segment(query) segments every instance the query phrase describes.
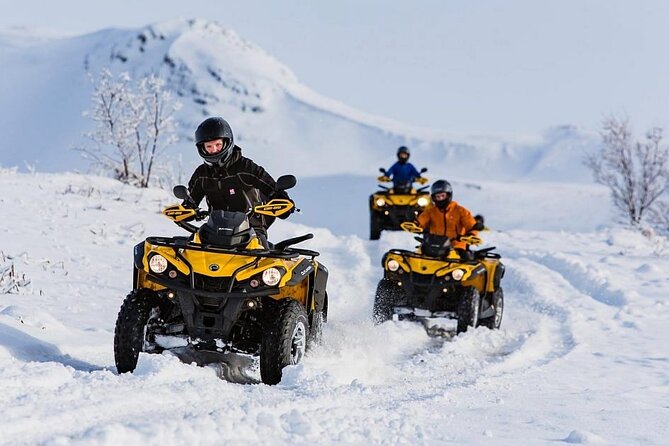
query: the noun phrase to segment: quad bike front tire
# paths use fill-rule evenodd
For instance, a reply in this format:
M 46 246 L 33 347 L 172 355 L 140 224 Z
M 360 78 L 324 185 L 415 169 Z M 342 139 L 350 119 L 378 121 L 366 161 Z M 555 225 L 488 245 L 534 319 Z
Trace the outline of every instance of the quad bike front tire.
M 308 315 L 304 307 L 298 302 L 291 299 L 283 299 L 268 309 L 266 317 L 266 327 L 262 337 L 260 355 L 260 370 L 262 382 L 271 385 L 277 384 L 281 381 L 283 367 L 298 364 L 302 359 L 306 350 L 309 331 Z
M 382 279 L 377 286 L 373 308 L 373 320 L 375 324 L 379 324 L 391 319 L 393 314 L 393 308 L 400 300 L 402 292 L 400 287 L 386 279 Z
M 495 311 L 494 315 L 480 320 L 479 323 L 480 325 L 485 326 L 490 329 L 499 329 L 501 325 L 504 307 L 504 302 L 503 291 L 501 287 L 493 292 L 492 297 L 492 305 Z
M 155 352 L 156 346 L 147 343 L 147 327 L 152 318 L 156 318 L 159 313 L 159 308 L 156 298 L 149 292 L 136 290 L 128 294 L 124 301 L 118 314 L 115 328 L 114 347 L 115 364 L 119 373 L 133 372 L 136 368 L 140 352 L 150 350 Z
M 479 322 L 480 302 L 480 293 L 475 287 L 466 287 L 463 293 L 457 309 L 457 334 L 467 331 L 469 327 L 475 328 Z

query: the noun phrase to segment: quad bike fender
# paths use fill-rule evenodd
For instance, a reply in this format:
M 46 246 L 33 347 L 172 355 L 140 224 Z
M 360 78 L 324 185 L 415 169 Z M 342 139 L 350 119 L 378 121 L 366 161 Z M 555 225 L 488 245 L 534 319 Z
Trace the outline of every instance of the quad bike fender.
M 328 302 L 326 289 L 329 272 L 325 266 L 319 263 L 314 274 L 314 284 L 312 297 L 313 303 L 313 309 L 316 311 L 322 311 L 326 323 L 327 319 Z
M 326 287 L 328 272 L 324 266 L 312 260 L 306 259 L 302 259 L 291 271 L 291 277 L 281 289 L 279 294 L 271 297 L 278 299 L 290 297 L 302 303 L 309 312 L 313 310 L 320 311 L 326 309 Z
M 145 247 L 145 242 L 141 242 L 134 246 L 134 251 L 133 249 L 134 257 L 134 264 L 135 268 L 139 269 L 143 269 L 144 267 L 143 261 L 144 257 Z
M 467 282 L 471 281 L 481 279 L 485 285 L 486 268 L 480 264 L 476 265 L 458 265 L 457 269 L 463 269 L 465 272 L 461 280 L 464 286 L 468 286 Z M 479 290 L 483 290 L 482 286 Z
M 145 242 L 142 242 L 134 246 L 133 253 L 134 257 L 133 266 L 133 288 L 134 290 L 138 289 L 139 275 L 139 271 L 144 269 L 143 265 L 144 251 Z
M 181 273 L 186 275 L 190 274 L 190 269 L 186 263 L 175 255 L 175 250 L 169 247 L 153 245 L 147 242 L 144 242 L 144 246 L 141 252 L 142 258 L 140 267 L 146 271 L 149 265 L 149 261 L 152 256 L 158 254 L 164 257 L 168 262 L 171 267 L 176 269 Z M 137 264 L 137 259 L 138 251 L 136 246 L 135 254 L 136 256 L 136 266 Z
M 477 289 L 481 295 L 484 295 L 486 291 L 487 274 L 485 269 L 481 266 L 476 273 L 465 278 L 461 282 L 462 287 L 472 287 Z
M 504 276 L 505 270 L 505 266 L 497 259 L 485 259 L 481 262 L 485 268 L 487 272 L 486 291 L 491 293 L 500 287 L 502 277 Z
M 144 270 L 135 268 L 135 275 L 133 283 L 133 289 L 138 290 L 142 289 L 154 291 L 160 291 L 166 289 L 166 286 L 160 284 L 154 281 L 147 277 L 148 273 Z
M 294 286 L 307 279 L 308 279 L 311 274 L 314 270 L 313 262 L 305 258 L 300 261 L 290 272 L 291 276 L 287 281 L 285 285 L 288 286 Z
M 505 272 L 505 267 L 500 261 L 495 270 L 495 273 L 493 279 L 493 290 L 498 290 L 501 285 L 501 280 L 504 276 Z
M 296 301 L 302 304 L 306 308 L 308 308 L 309 292 L 309 280 L 304 280 L 293 286 L 282 286 L 277 294 L 268 296 L 275 300 L 291 299 Z

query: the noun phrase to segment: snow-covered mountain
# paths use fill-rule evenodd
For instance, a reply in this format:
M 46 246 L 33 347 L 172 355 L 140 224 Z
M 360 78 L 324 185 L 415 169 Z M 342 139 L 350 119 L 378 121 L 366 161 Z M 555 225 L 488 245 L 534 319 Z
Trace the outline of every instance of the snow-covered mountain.
M 374 175 L 379 166 L 386 166 L 393 161 L 395 148 L 403 143 L 413 148 L 413 160 L 420 166 L 429 166 L 434 176 L 500 180 L 591 181 L 581 162 L 583 151 L 597 145 L 596 136 L 571 126 L 555 127 L 539 135 L 509 137 L 453 134 L 445 132 L 411 128 L 383 118 L 371 116 L 319 95 L 300 83 L 290 69 L 256 46 L 216 23 L 199 20 L 178 20 L 130 30 L 111 29 L 76 37 L 38 37 L 16 31 L 0 33 L 0 63 L 3 73 L 0 83 L 0 165 L 23 167 L 27 164 L 43 171 L 86 170 L 87 164 L 71 147 L 86 143 L 80 134 L 92 124 L 81 113 L 88 108 L 91 87 L 87 72 L 96 76 L 104 66 L 138 76 L 155 72 L 168 81 L 168 87 L 177 92 L 184 105 L 179 115 L 181 142 L 168 152 L 173 155 L 183 153 L 186 172 L 198 162 L 191 141 L 192 130 L 204 116 L 221 115 L 231 122 L 239 143 L 252 158 L 272 172 L 292 172 L 304 177 L 338 174 Z

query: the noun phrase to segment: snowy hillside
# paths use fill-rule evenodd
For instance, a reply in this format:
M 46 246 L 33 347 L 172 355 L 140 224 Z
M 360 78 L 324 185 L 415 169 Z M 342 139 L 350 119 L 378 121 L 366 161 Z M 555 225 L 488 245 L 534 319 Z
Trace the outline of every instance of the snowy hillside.
M 415 244 L 407 233 L 385 233 L 379 242 L 370 242 L 355 236 L 336 236 L 326 229 L 314 229 L 294 223 L 312 213 L 328 212 L 323 202 L 316 208 L 315 192 L 302 181 L 295 190 L 305 214 L 271 228 L 273 241 L 312 230 L 317 237 L 304 246 L 322 251 L 321 261 L 330 268 L 330 320 L 324 331 L 324 345 L 309 354 L 301 365 L 288 369 L 278 386 L 232 384 L 218 379 L 214 368 L 182 364 L 170 355 L 141 355 L 136 374 L 116 375 L 112 347 L 115 316 L 131 284 L 132 245 L 149 235 L 168 235 L 182 232 L 157 213 L 165 205 L 174 201 L 165 191 L 131 189 L 108 179 L 70 174 L 19 174 L 0 170 L 2 221 L 0 228 L 0 268 L 13 266 L 18 278 L 31 281 L 19 294 L 0 294 L 0 444 L 13 444 L 322 444 L 663 444 L 668 436 L 667 413 L 669 370 L 665 341 L 667 337 L 669 246 L 631 231 L 599 227 L 599 215 L 611 212 L 599 189 L 585 190 L 563 184 L 537 183 L 533 189 L 536 211 L 499 204 L 492 211 L 495 231 L 483 234 L 487 242 L 498 246 L 508 270 L 503 282 L 507 303 L 501 331 L 480 328 L 449 340 L 429 339 L 420 326 L 390 322 L 376 327 L 369 322 L 374 286 L 381 275 L 380 258 L 385 249 Z M 478 198 L 480 206 L 494 205 L 494 193 L 509 197 L 519 194 L 516 184 L 481 183 L 490 193 L 490 199 Z M 580 209 L 564 209 L 564 199 L 578 196 Z M 476 202 L 478 189 L 462 187 L 462 195 Z M 568 231 L 549 225 L 550 221 L 563 221 Z
M 450 177 L 455 174 L 482 180 L 533 180 L 590 182 L 590 176 L 580 163 L 584 150 L 597 144 L 597 137 L 569 125 L 548 129 L 543 135 L 503 136 L 466 135 L 409 128 L 404 125 L 357 111 L 338 102 L 321 96 L 302 85 L 288 68 L 256 46 L 216 23 L 198 20 L 157 23 L 140 29 L 111 29 L 76 37 L 36 37 L 27 32 L 0 32 L 0 65 L 4 68 L 0 86 L 0 165 L 5 167 L 30 165 L 41 171 L 85 171 L 88 165 L 71 147 L 85 143 L 80 134 L 91 125 L 81 112 L 89 108 L 90 84 L 86 72 L 96 75 L 106 66 L 138 76 L 152 72 L 161 74 L 185 105 L 179 113 L 182 142 L 171 149 L 169 155 L 183 154 L 185 169 L 189 173 L 197 161 L 191 142 L 193 128 L 207 115 L 222 115 L 231 122 L 239 143 L 252 158 L 272 172 L 314 176 L 341 174 L 373 175 L 379 166 L 387 167 L 393 159 L 396 147 L 405 143 L 413 148 L 415 163 L 430 166 L 436 176 Z

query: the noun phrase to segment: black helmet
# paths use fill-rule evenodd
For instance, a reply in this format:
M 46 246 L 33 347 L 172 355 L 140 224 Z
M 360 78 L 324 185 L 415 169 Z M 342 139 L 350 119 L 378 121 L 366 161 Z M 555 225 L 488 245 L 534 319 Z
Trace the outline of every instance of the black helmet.
M 410 155 L 410 150 L 405 146 L 400 146 L 397 151 L 397 156 L 399 161 L 400 160 L 402 162 L 406 162 L 408 159 Z M 407 155 L 406 158 L 404 158 L 400 157 L 400 153 L 401 155 L 403 153 Z
M 232 130 L 229 124 L 222 117 L 210 117 L 203 121 L 197 128 L 195 132 L 195 142 L 199 154 L 207 164 L 213 165 L 218 164 L 223 164 L 231 157 L 234 147 L 234 140 Z M 217 139 L 223 139 L 223 149 L 219 152 L 215 154 L 210 154 L 205 151 L 203 143 Z
M 452 186 L 448 181 L 444 180 L 437 180 L 432 184 L 431 189 L 431 197 L 436 206 L 441 209 L 445 209 L 449 205 L 452 200 L 453 194 Z M 435 195 L 444 192 L 447 194 L 447 198 L 444 200 L 435 201 Z

